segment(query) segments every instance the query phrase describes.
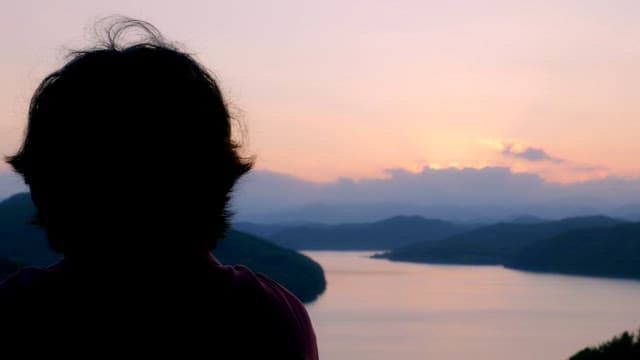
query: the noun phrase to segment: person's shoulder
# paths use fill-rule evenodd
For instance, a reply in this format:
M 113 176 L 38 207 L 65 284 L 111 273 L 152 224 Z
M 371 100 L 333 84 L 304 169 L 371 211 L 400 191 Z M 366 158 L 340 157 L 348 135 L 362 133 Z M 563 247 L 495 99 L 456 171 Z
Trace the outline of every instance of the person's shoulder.
M 243 265 L 221 265 L 220 267 L 226 275 L 230 285 L 240 293 L 252 296 L 256 303 L 261 302 L 263 306 L 271 307 L 278 312 L 296 315 L 299 313 L 307 314 L 304 306 L 296 296 L 283 286 L 263 273 L 255 272 L 249 268 Z
M 306 313 L 304 306 L 296 296 L 283 286 L 263 273 L 255 272 L 249 268 L 243 265 L 220 265 L 220 267 L 225 274 L 231 285 L 241 292 L 253 293 L 253 295 L 258 295 L 258 298 L 269 303 L 270 305 L 275 306 L 281 305 L 288 310 L 302 310 Z
M 315 334 L 308 314 L 302 302 L 290 291 L 276 281 L 264 274 L 255 272 L 243 265 L 223 265 L 222 268 L 233 278 L 233 282 L 240 292 L 245 294 L 256 310 L 261 312 L 261 316 L 269 325 L 273 336 L 279 338 L 274 341 L 286 344 L 285 348 L 294 349 L 301 359 L 318 359 L 317 346 Z

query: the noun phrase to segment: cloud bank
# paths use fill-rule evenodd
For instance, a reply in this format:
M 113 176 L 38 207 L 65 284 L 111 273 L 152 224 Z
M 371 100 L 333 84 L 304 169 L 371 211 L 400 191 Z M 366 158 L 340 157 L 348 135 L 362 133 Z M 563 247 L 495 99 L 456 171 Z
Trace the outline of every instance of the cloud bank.
M 355 180 L 343 178 L 327 183 L 318 183 L 302 180 L 292 176 L 268 171 L 254 171 L 238 185 L 234 203 L 238 220 L 268 222 L 309 221 L 330 222 L 369 221 L 399 214 L 416 214 L 459 221 L 492 221 L 525 214 L 548 218 L 555 218 L 599 213 L 630 217 L 640 215 L 640 179 L 634 178 L 629 179 L 614 177 L 569 184 L 550 183 L 533 173 L 514 173 L 507 167 L 488 167 L 480 169 L 468 168 L 460 169 L 454 168 L 440 169 L 424 168 L 421 172 L 415 173 L 400 169 L 387 170 L 388 178 Z
M 604 179 L 568 184 L 550 183 L 534 173 L 514 173 L 507 167 L 463 168 L 436 169 L 425 167 L 421 172 L 412 172 L 402 169 L 388 169 L 386 178 L 357 180 L 342 178 L 332 182 L 320 183 L 308 181 L 290 175 L 263 170 L 253 171 L 240 181 L 235 192 L 232 205 L 237 221 L 250 221 L 268 223 L 299 222 L 320 222 L 331 223 L 372 221 L 401 214 L 445 219 L 462 222 L 486 222 L 502 220 L 521 215 L 532 215 L 544 218 L 559 218 L 578 215 L 603 214 L 640 220 L 640 178 L 609 177 Z M 27 189 L 19 177 L 11 172 L 1 172 L 0 177 L 0 199 Z

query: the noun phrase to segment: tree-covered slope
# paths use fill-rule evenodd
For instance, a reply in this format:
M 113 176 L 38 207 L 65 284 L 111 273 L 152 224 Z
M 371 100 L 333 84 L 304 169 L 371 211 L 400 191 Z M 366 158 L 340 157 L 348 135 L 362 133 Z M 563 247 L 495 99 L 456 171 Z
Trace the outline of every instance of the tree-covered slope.
M 277 246 L 257 237 L 231 230 L 226 238 L 221 241 L 215 253 L 223 264 L 243 264 L 257 272 L 261 272 L 281 283 L 304 301 L 312 300 L 324 291 L 326 285 L 323 271 L 319 264 L 302 254 Z M 59 256 L 50 250 L 43 230 L 29 224 L 35 211 L 29 194 L 19 194 L 0 202 L 0 278 L 7 275 L 16 269 L 16 263 L 40 266 L 45 266 L 57 260 Z
M 396 249 L 378 256 L 388 259 L 402 261 L 465 264 L 495 265 L 504 263 L 530 245 L 537 241 L 553 237 L 570 230 L 584 228 L 606 227 L 621 223 L 620 221 L 604 216 L 589 216 L 530 224 L 514 223 L 501 223 L 482 227 L 438 241 L 417 243 Z
M 506 266 L 518 269 L 548 272 L 603 276 L 640 278 L 640 222 L 632 224 L 622 224 L 605 228 L 582 229 L 567 232 L 555 237 L 541 240 L 530 245 L 514 256 L 506 262 Z

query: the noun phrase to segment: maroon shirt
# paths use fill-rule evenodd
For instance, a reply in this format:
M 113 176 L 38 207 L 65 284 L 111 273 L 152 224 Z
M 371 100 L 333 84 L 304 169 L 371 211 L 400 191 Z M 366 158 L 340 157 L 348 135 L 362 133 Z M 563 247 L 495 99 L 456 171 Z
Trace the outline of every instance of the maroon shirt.
M 91 344 L 92 348 L 124 349 L 157 347 L 161 345 L 174 345 L 186 349 L 207 351 L 212 354 L 226 354 L 222 358 L 247 359 L 252 358 L 317 360 L 318 353 L 315 335 L 308 315 L 302 303 L 284 287 L 262 274 L 256 274 L 243 265 L 230 266 L 222 265 L 213 256 L 205 261 L 167 264 L 161 267 L 129 267 L 112 260 L 107 266 L 65 259 L 47 268 L 24 268 L 0 284 L 0 305 L 3 330 L 11 329 L 13 334 L 26 334 L 31 343 L 36 343 L 45 336 L 48 342 L 58 337 Z

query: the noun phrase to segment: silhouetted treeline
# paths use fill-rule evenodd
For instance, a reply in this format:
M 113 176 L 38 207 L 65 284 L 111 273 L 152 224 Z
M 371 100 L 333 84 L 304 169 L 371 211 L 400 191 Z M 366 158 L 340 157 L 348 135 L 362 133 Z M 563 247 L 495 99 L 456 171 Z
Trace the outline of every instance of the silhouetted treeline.
M 637 334 L 630 333 L 626 331 L 620 335 L 598 346 L 585 348 L 571 357 L 570 360 L 636 360 L 640 359 L 640 329 Z

